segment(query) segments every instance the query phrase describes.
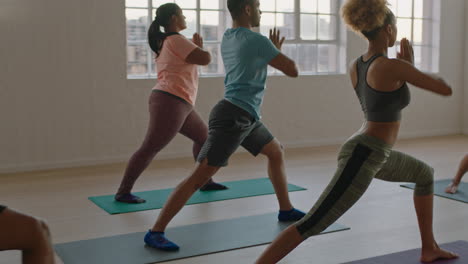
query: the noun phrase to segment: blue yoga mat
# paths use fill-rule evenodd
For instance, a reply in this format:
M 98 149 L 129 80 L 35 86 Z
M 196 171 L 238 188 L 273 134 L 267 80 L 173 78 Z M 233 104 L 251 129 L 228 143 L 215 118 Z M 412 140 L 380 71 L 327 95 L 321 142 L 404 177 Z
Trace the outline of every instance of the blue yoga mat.
M 144 245 L 143 239 L 145 232 L 134 233 L 88 240 L 59 244 L 55 245 L 55 250 L 65 264 L 138 264 L 155 263 L 215 253 L 271 243 L 279 233 L 292 223 L 282 223 L 277 221 L 277 213 L 265 214 L 238 218 L 204 223 L 171 228 L 166 231 L 166 236 L 179 245 L 181 250 L 174 252 L 164 252 Z M 323 232 L 322 234 L 350 229 L 348 227 L 335 223 Z
M 461 182 L 458 188 L 458 192 L 454 194 L 451 194 L 445 193 L 445 189 L 449 184 L 453 180 L 447 179 L 445 180 L 439 180 L 434 182 L 434 195 L 466 203 L 468 203 L 468 183 Z M 414 189 L 415 185 L 416 184 L 403 184 L 405 185 L 401 185 L 401 187 L 407 188 Z

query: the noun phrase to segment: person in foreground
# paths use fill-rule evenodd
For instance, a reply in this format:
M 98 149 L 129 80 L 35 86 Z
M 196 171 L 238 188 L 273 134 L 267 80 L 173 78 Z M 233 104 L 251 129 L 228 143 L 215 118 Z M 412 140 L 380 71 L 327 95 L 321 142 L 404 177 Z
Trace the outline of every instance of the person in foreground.
M 279 221 L 297 221 L 306 214 L 293 207 L 290 201 L 287 186 L 283 150 L 278 140 L 274 138 L 266 127 L 260 120 L 260 108 L 263 98 L 267 73 L 267 66 L 270 65 L 291 77 L 296 77 L 298 73 L 295 63 L 280 52 L 284 38 L 280 38 L 279 33 L 276 29 L 270 31 L 270 39 L 252 31 L 252 27 L 258 27 L 261 15 L 259 0 L 227 0 L 228 8 L 233 19 L 233 27 L 227 30 L 224 34 L 221 46 L 221 51 L 226 73 L 225 82 L 225 97 L 212 109 L 209 120 L 209 135 L 199 154 L 196 167 L 192 174 L 177 186 L 162 209 L 154 226 L 146 235 L 144 240 L 147 245 L 163 250 L 176 250 L 180 248 L 165 237 L 164 232 L 171 219 L 178 213 L 196 190 L 216 173 L 220 167 L 227 166 L 228 160 L 238 147 L 242 146 L 255 156 L 261 153 L 268 158 L 268 175 L 274 187 L 279 204 Z
M 8 208 L 6 206 L 0 205 L 0 251 L 7 250 L 22 250 L 22 264 L 55 264 L 54 251 L 52 246 L 50 233 L 48 227 L 45 222 L 36 218 L 16 211 Z
M 185 136 L 193 141 L 193 155 L 195 159 L 208 136 L 208 127 L 194 108 L 198 89 L 198 76 L 197 65 L 208 65 L 211 59 L 211 54 L 203 49 L 203 40 L 199 34 L 194 34 L 193 40 L 189 40 L 179 33 L 187 28 L 185 18 L 180 7 L 172 2 L 160 6 L 156 12 L 156 17 L 148 31 L 149 45 L 156 55 L 156 65 L 158 72 L 158 82 L 153 89 L 149 99 L 149 106 L 150 120 L 145 140 L 137 152 L 131 157 L 114 200 L 125 203 L 144 203 L 145 200 L 131 193 L 134 183 L 158 153 L 179 133 Z M 228 188 L 224 185 L 214 182 L 210 179 L 201 187 L 201 191 L 221 190 Z M 161 26 L 165 32 L 160 31 Z
M 387 58 L 387 49 L 395 44 L 397 35 L 396 18 L 389 8 L 386 0 L 347 0 L 342 7 L 342 16 L 348 26 L 365 37 L 369 42 L 367 52 L 353 62 L 350 71 L 350 78 L 365 115 L 366 120 L 360 130 L 344 143 L 338 155 L 338 165 L 335 175 L 308 214 L 302 219 L 284 230 L 263 253 L 255 263 L 260 264 L 276 263 L 284 257 L 307 238 L 320 233 L 342 216 L 348 209 L 358 201 L 374 178 L 395 182 L 415 182 L 414 202 L 422 243 L 420 261 L 426 263 L 441 259 L 456 259 L 457 255 L 439 248 L 433 233 L 433 169 L 418 159 L 392 149 L 397 137 L 400 126 L 401 110 L 410 103 L 410 94 L 407 83 L 439 95 L 448 96 L 452 95 L 452 90 L 443 80 L 434 78 L 416 69 L 413 64 L 413 50 L 408 40 L 401 39 L 401 49 L 396 59 Z
M 445 191 L 447 193 L 453 194 L 457 193 L 458 189 L 458 187 L 463 177 L 466 173 L 468 170 L 468 154 L 464 156 L 464 157 L 460 163 L 457 173 L 450 184 L 447 187 Z

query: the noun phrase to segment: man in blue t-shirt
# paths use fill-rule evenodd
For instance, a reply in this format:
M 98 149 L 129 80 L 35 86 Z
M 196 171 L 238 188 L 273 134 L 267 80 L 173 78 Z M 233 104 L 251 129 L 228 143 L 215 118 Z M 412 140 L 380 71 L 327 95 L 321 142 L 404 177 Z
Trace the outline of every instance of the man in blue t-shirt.
M 227 0 L 228 8 L 233 19 L 233 27 L 225 32 L 221 46 L 221 50 L 226 73 L 225 84 L 225 96 L 212 110 L 209 119 L 209 135 L 198 157 L 198 163 L 193 173 L 176 187 L 163 208 L 154 226 L 146 235 L 144 240 L 147 245 L 163 250 L 177 250 L 179 247 L 164 236 L 164 231 L 169 222 L 181 209 L 193 194 L 197 190 L 222 167 L 227 165 L 229 158 L 240 145 L 255 156 L 261 153 L 268 157 L 268 173 L 275 190 L 279 205 L 278 221 L 297 221 L 306 214 L 293 207 L 289 199 L 284 162 L 283 150 L 278 140 L 273 137 L 269 131 L 260 120 L 260 109 L 264 95 L 267 72 L 267 66 L 270 65 L 291 77 L 297 77 L 298 73 L 295 62 L 290 59 L 280 52 L 284 40 L 276 29 L 270 30 L 270 39 L 262 35 L 252 31 L 252 27 L 258 27 L 261 15 L 259 0 Z

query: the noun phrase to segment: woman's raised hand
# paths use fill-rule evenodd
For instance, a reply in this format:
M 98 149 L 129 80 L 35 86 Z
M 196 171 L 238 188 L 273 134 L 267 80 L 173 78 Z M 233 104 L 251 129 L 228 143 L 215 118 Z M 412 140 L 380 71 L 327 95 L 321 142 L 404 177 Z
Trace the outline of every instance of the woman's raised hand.
M 408 39 L 404 38 L 403 38 L 400 43 L 400 52 L 397 53 L 397 58 L 409 62 L 410 64 L 414 64 L 414 51 L 412 46 Z
M 194 44 L 195 44 L 199 47 L 203 49 L 203 39 L 198 33 L 194 33 L 193 36 L 192 40 Z

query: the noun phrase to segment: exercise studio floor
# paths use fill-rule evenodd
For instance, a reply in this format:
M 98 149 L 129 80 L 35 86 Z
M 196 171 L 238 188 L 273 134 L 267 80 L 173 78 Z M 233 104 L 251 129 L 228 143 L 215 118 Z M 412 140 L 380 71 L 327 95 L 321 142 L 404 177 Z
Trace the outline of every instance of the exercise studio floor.
M 154 210 L 115 215 L 110 215 L 89 201 L 87 197 L 114 193 L 121 178 L 125 164 L 111 165 L 4 175 L 0 176 L 0 191 L 2 203 L 19 210 L 46 219 L 51 229 L 54 244 L 144 231 L 151 227 L 160 210 Z M 280 263 L 298 263 L 335 264 L 420 247 L 420 239 L 412 199 L 412 191 L 401 187 L 396 183 L 389 183 L 375 180 L 360 201 L 338 221 L 352 229 L 350 230 L 313 237 L 301 245 Z M 336 164 L 336 156 L 339 146 L 286 149 L 288 181 L 309 190 L 289 193 L 296 208 L 308 211 L 333 175 Z M 408 153 L 434 166 L 436 179 L 452 178 L 462 156 L 467 152 L 468 136 L 444 136 L 399 141 L 395 149 Z M 172 227 L 274 212 L 278 210 L 275 195 L 253 197 L 186 206 L 170 225 Z M 466 203 L 435 197 L 434 210 L 434 230 L 439 243 L 468 239 L 468 212 Z M 187 176 L 193 167 L 192 159 L 174 159 L 154 162 L 138 181 L 134 190 L 141 191 L 174 187 L 181 179 Z M 215 179 L 221 182 L 266 177 L 266 160 L 260 157 L 255 159 L 243 152 L 230 159 L 230 166 L 221 170 Z M 237 250 L 174 261 L 170 264 L 219 263 L 228 264 L 253 263 L 266 246 L 259 246 Z M 0 264 L 20 263 L 20 252 L 0 252 Z

